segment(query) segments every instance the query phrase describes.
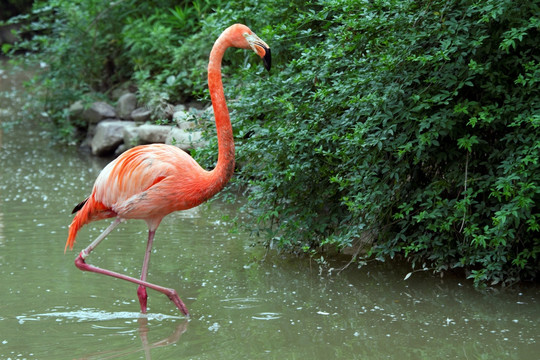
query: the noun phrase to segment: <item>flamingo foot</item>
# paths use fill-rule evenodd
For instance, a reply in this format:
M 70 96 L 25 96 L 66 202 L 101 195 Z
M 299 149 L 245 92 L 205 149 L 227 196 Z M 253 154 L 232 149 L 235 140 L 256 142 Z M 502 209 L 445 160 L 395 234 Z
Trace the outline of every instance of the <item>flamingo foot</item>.
M 141 311 L 144 314 L 148 313 L 147 312 L 147 298 L 148 298 L 147 294 L 146 289 L 144 286 L 140 285 L 137 290 L 137 294 L 139 299 Z
M 175 289 L 168 289 L 168 291 L 164 293 L 168 296 L 168 297 L 177 307 L 185 316 L 189 317 L 189 313 L 187 308 L 178 295 Z

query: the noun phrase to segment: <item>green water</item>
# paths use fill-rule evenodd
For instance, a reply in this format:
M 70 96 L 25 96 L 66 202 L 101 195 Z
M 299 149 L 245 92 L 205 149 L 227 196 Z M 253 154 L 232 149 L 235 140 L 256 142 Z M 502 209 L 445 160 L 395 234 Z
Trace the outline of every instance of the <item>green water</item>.
M 232 232 L 226 218 L 236 215 L 239 207 L 217 202 L 165 218 L 157 232 L 148 280 L 177 290 L 192 314 L 188 321 L 164 295 L 149 290 L 148 316 L 140 315 L 135 285 L 96 274 L 80 272 L 73 264 L 74 256 L 108 225 L 108 221 L 93 223 L 81 230 L 73 252 L 63 253 L 72 207 L 87 196 L 97 175 L 106 162 L 78 152 L 75 148 L 53 147 L 35 126 L 24 122 L 0 134 L 0 359 L 374 359 L 537 359 L 540 351 L 540 286 L 526 285 L 505 291 L 478 292 L 464 279 L 451 277 L 439 278 L 427 273 L 418 273 L 403 281 L 408 268 L 395 264 L 372 264 L 359 270 L 352 267 L 338 275 L 323 271 L 313 262 L 271 252 L 264 258 L 265 250 L 251 245 L 254 239 L 241 232 Z M 88 258 L 89 263 L 138 277 L 146 242 L 146 227 L 143 221 L 130 221 L 119 226 Z M 20 101 L 4 94 L 17 79 L 5 70 L 0 70 L 0 120 L 4 124 L 18 115 L 9 108 L 20 106 Z

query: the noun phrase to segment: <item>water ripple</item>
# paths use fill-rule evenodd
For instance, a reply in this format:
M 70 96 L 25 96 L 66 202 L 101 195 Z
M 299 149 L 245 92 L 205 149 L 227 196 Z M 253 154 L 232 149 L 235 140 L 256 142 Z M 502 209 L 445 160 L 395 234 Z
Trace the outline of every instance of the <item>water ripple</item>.
M 163 314 L 142 314 L 138 312 L 110 312 L 92 309 L 81 309 L 83 310 L 50 312 L 31 315 L 24 315 L 16 316 L 16 318 L 20 324 L 22 324 L 28 321 L 39 321 L 45 318 L 56 318 L 56 321 L 71 320 L 75 320 L 76 322 L 95 321 L 102 321 L 122 319 L 134 319 L 145 318 L 149 320 L 153 320 L 162 321 L 166 319 L 185 319 L 182 317 Z
M 223 299 L 220 301 L 230 303 L 230 305 L 224 306 L 225 308 L 232 309 L 247 309 L 255 307 L 259 305 L 260 303 L 260 299 L 256 298 L 249 297 L 247 298 L 235 298 Z
M 271 320 L 280 319 L 282 314 L 270 312 L 263 312 L 261 313 L 260 313 L 251 317 L 252 319 L 257 320 Z

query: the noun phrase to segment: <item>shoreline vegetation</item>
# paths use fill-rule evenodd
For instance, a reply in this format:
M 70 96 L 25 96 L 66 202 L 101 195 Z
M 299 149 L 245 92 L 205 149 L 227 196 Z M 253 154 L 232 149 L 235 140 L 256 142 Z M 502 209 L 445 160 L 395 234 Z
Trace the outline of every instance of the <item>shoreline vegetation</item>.
M 206 61 L 215 35 L 234 22 L 244 22 L 269 42 L 274 60 L 272 74 L 261 76 L 262 66 L 242 52 L 231 52 L 223 66 L 225 93 L 229 100 L 239 166 L 229 190 L 243 189 L 249 219 L 241 224 L 257 235 L 261 245 L 311 257 L 325 267 L 331 254 L 346 253 L 353 258 L 349 266 L 400 258 L 410 263 L 411 273 L 428 270 L 441 274 L 457 270 L 480 288 L 536 280 L 540 269 L 540 57 L 536 51 L 540 38 L 540 2 L 486 1 L 368 1 L 346 0 L 318 1 L 243 1 L 195 0 L 183 2 L 130 0 L 108 1 L 37 0 L 27 12 L 2 21 L 6 24 L 20 24 L 19 43 L 2 47 L 3 52 L 20 63 L 45 64 L 26 86 L 34 98 L 26 110 L 40 116 L 58 142 L 93 145 L 86 134 L 106 131 L 97 127 L 128 125 L 117 131 L 126 145 L 149 141 L 131 133 L 133 122 L 166 128 L 165 142 L 174 128 L 183 128 L 184 133 L 168 140 L 176 144 L 197 143 L 190 151 L 200 164 L 212 169 L 216 160 L 215 130 L 211 112 L 201 110 L 210 103 L 206 85 Z M 124 98 L 131 98 L 129 115 L 122 115 Z M 104 111 L 96 122 L 90 113 L 101 106 Z M 192 104 L 186 109 L 169 104 Z M 235 197 L 235 190 L 221 196 Z

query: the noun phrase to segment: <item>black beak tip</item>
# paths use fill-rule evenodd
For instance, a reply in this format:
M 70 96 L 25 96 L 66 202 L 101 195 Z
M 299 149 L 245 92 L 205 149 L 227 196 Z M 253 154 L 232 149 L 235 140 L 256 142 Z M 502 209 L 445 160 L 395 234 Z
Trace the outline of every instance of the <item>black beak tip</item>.
M 271 67 L 271 52 L 269 48 L 265 48 L 266 53 L 265 54 L 263 58 L 263 64 L 267 71 L 270 71 Z

